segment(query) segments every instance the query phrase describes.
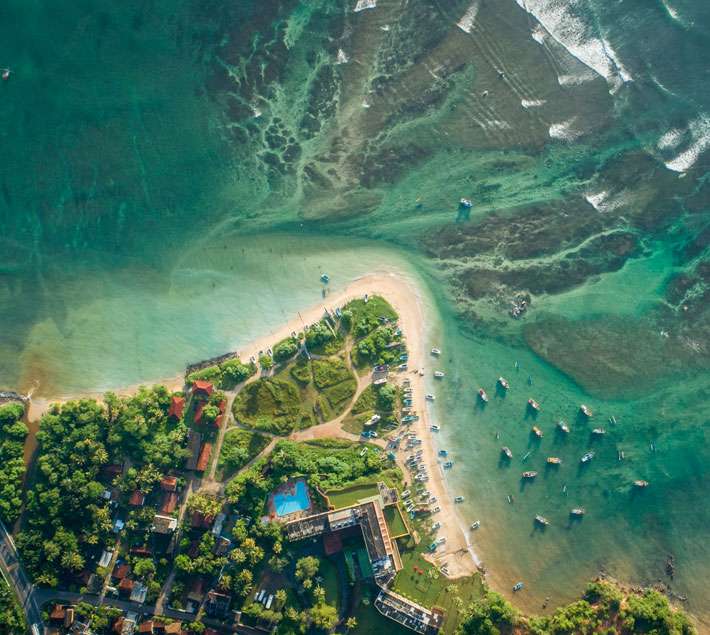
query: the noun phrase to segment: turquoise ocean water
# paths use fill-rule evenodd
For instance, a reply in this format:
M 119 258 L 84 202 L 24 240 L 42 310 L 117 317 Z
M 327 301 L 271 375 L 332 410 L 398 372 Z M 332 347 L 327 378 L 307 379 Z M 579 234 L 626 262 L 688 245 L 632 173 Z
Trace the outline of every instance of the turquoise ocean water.
M 451 489 L 466 494 L 464 516 L 483 520 L 472 541 L 497 587 L 507 591 L 517 579 L 527 582 L 516 603 L 537 611 L 547 595 L 553 605 L 578 595 L 586 580 L 603 570 L 635 584 L 663 581 L 707 627 L 710 554 L 707 549 L 710 405 L 710 178 L 710 91 L 707 79 L 710 12 L 699 0 L 499 0 L 377 0 L 373 9 L 355 0 L 260 0 L 85 1 L 7 0 L 0 7 L 0 66 L 12 72 L 0 85 L 0 386 L 51 395 L 116 387 L 175 374 L 187 362 L 238 347 L 320 299 L 319 274 L 326 268 L 336 289 L 369 270 L 395 269 L 419 280 L 429 293 L 446 379 L 439 388 L 440 443 L 454 455 Z M 529 396 L 541 403 L 542 442 L 533 444 L 525 404 Z M 525 298 L 531 308 L 517 321 L 509 316 L 510 303 Z M 495 395 L 495 379 L 502 373 L 512 384 L 508 395 Z M 473 395 L 480 385 L 495 396 L 483 410 Z M 552 523 L 545 533 L 533 529 L 533 515 L 544 514 Z M 569 523 L 568 510 L 577 505 L 588 509 L 582 522 Z M 521 488 L 522 469 L 539 470 L 537 482 Z M 595 410 L 593 422 L 577 420 L 580 402 Z M 579 456 L 591 448 L 597 454 L 589 467 L 579 469 Z M 559 417 L 573 429 L 565 440 L 554 433 Z M 501 444 L 515 453 L 510 466 L 499 463 Z M 461 195 L 474 200 L 470 214 L 456 209 Z M 663 571 L 669 553 L 677 564 L 673 581 Z M 630 484 L 640 477 L 652 485 L 635 494 Z M 550 454 L 563 458 L 559 469 L 545 469 Z M 603 440 L 590 438 L 595 426 L 607 428 Z

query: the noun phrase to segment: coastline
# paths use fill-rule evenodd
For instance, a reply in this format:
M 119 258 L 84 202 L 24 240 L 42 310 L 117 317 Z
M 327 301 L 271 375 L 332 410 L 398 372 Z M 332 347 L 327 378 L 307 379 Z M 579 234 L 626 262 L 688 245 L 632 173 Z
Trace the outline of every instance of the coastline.
M 425 399 L 426 390 L 425 377 L 416 372 L 423 368 L 426 374 L 432 372 L 430 356 L 426 345 L 427 331 L 423 298 L 420 289 L 409 277 L 399 273 L 377 271 L 354 279 L 341 290 L 327 294 L 320 302 L 300 311 L 283 325 L 236 349 L 240 359 L 246 360 L 266 350 L 295 331 L 302 331 L 303 327 L 321 320 L 325 308 L 333 309 L 368 293 L 381 295 L 391 304 L 399 316 L 399 323 L 406 338 L 410 365 L 414 370 L 403 375 L 409 377 L 414 391 L 414 406 L 421 418 L 408 428 L 423 440 L 424 462 L 430 477 L 426 487 L 437 499 L 437 504 L 442 510 L 436 515 L 441 518 L 442 526 L 438 533 L 438 537 L 445 537 L 446 541 L 438 551 L 426 557 L 438 566 L 446 565 L 449 578 L 465 577 L 476 572 L 479 561 L 470 544 L 467 526 L 461 518 L 437 458 L 434 435 L 430 430 L 431 420 L 430 404 Z M 30 399 L 28 417 L 30 421 L 37 421 L 53 404 L 81 398 L 101 399 L 103 392 L 88 392 Z M 184 375 L 182 373 L 153 381 L 149 380 L 112 391 L 122 396 L 133 393 L 142 385 L 162 384 L 173 390 L 181 390 L 184 384 Z M 396 461 L 406 477 L 408 473 L 404 465 L 406 451 L 399 451 Z

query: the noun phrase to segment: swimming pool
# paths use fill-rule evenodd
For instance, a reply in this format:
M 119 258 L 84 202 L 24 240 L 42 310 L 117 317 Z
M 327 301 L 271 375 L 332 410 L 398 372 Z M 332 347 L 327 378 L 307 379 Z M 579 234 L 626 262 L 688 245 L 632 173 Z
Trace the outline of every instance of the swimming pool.
M 288 485 L 282 490 L 275 493 L 273 497 L 273 504 L 276 514 L 281 517 L 297 512 L 303 511 L 310 508 L 310 500 L 307 487 L 303 480 L 299 480 L 294 483 Z

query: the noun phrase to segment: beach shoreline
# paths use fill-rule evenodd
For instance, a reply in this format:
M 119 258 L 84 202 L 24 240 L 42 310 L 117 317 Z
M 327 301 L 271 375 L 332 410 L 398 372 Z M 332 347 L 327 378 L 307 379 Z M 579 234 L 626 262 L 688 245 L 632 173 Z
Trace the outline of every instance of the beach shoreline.
M 467 538 L 468 531 L 457 509 L 438 460 L 432 432 L 429 404 L 425 399 L 426 390 L 425 379 L 417 371 L 433 372 L 430 355 L 426 345 L 427 332 L 424 303 L 421 291 L 412 279 L 401 273 L 378 271 L 356 278 L 341 290 L 328 293 L 320 302 L 302 310 L 280 327 L 238 348 L 237 353 L 243 362 L 274 346 L 279 340 L 289 337 L 293 331 L 300 332 L 307 326 L 321 320 L 326 309 L 332 310 L 366 294 L 383 296 L 399 314 L 399 323 L 407 342 L 410 368 L 416 369 L 396 377 L 409 377 L 413 390 L 413 404 L 420 418 L 407 429 L 423 440 L 423 461 L 430 477 L 426 487 L 436 499 L 441 511 L 432 517 L 446 519 L 437 533 L 438 537 L 447 539 L 437 552 L 427 556 L 428 560 L 439 567 L 446 566 L 448 578 L 459 578 L 475 573 L 479 562 Z M 82 398 L 101 399 L 105 391 L 58 395 L 51 397 L 30 398 L 28 418 L 33 421 L 39 419 L 54 404 Z M 140 386 L 162 384 L 171 390 L 181 390 L 184 386 L 184 373 L 153 381 L 149 380 L 112 391 L 120 395 L 134 394 Z M 400 451 L 397 456 L 397 462 L 406 478 L 408 473 L 404 464 L 406 451 Z

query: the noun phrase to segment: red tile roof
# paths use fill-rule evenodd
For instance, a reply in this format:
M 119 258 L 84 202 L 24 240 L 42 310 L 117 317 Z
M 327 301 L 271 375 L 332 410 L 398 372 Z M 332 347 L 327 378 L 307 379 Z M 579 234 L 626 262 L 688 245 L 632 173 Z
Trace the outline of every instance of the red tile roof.
M 177 493 L 173 492 L 165 492 L 162 501 L 161 509 L 161 513 L 166 514 L 171 514 L 175 509 L 177 505 L 178 499 Z
M 134 585 L 134 581 L 133 580 L 128 578 L 124 578 L 120 583 L 118 588 L 122 591 L 130 591 L 132 590 Z
M 138 631 L 142 633 L 153 633 L 154 628 L 154 624 L 152 620 L 148 620 L 140 624 L 138 628 Z
M 196 468 L 197 471 L 204 471 L 207 467 L 211 454 L 212 448 L 212 444 L 208 442 L 203 444 L 198 460 Z
M 210 515 L 205 516 L 199 511 L 194 511 L 191 517 L 191 526 L 194 528 L 202 528 L 206 529 L 210 527 L 214 521 L 214 516 Z
M 206 404 L 206 402 L 199 401 L 196 406 L 195 409 L 194 421 L 197 423 L 200 423 L 202 416 L 202 412 Z
M 129 565 L 125 563 L 118 565 L 114 568 L 113 577 L 120 580 L 124 579 L 128 574 L 130 570 Z
M 131 495 L 129 499 L 129 505 L 134 506 L 143 506 L 145 499 L 145 495 L 141 492 L 139 490 L 135 490 Z
M 182 418 L 185 404 L 185 398 L 180 396 L 172 396 L 171 401 L 170 407 L 168 413 L 168 417 L 174 417 L 178 419 Z
M 62 605 L 55 605 L 50 614 L 50 620 L 61 620 L 63 621 L 65 617 L 66 611 L 65 607 Z
M 161 489 L 167 492 L 175 492 L 177 488 L 177 477 L 173 476 L 164 476 L 161 481 Z
M 193 384 L 193 391 L 195 392 L 199 391 L 205 393 L 209 396 L 213 391 L 213 385 L 211 382 L 203 380 L 196 380 Z
M 226 400 L 222 400 L 219 404 L 219 410 L 220 414 L 218 415 L 212 425 L 216 428 L 220 428 L 221 424 L 224 414 L 226 407 Z

